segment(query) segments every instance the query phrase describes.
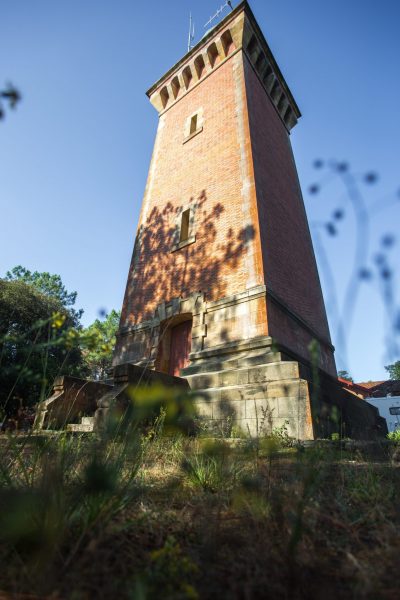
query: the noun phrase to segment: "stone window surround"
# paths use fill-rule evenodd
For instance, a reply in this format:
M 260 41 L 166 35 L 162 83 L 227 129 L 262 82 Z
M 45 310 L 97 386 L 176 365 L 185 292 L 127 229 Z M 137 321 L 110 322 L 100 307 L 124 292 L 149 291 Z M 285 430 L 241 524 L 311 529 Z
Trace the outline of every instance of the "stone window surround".
M 175 230 L 175 236 L 178 241 L 173 245 L 171 249 L 171 253 L 175 252 L 196 242 L 195 227 L 195 218 L 196 204 L 192 203 L 182 206 L 180 209 L 176 219 Z M 183 213 L 188 210 L 190 211 L 189 224 L 189 233 L 188 238 L 182 241 L 179 241 L 179 237 L 180 233 L 182 217 Z
M 202 132 L 204 127 L 204 112 L 203 107 L 200 107 L 194 111 L 185 121 L 184 128 L 184 135 L 183 144 L 185 144 L 192 139 Z M 192 133 L 190 133 L 191 124 L 193 117 L 197 117 L 197 125 L 196 130 Z
M 187 239 L 174 245 L 171 250 L 171 253 L 181 249 L 192 244 L 196 242 L 196 236 L 192 236 Z
M 203 126 L 200 126 L 202 127 L 196 129 L 196 131 L 195 131 L 191 134 L 185 138 L 184 137 L 183 144 L 185 144 L 189 141 L 195 137 L 203 131 Z

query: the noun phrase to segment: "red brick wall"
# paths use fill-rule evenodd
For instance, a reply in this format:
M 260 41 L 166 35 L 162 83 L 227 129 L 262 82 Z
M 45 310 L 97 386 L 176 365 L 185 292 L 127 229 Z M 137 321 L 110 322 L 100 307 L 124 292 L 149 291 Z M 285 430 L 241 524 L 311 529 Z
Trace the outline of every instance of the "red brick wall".
M 201 83 L 164 113 L 165 125 L 158 132 L 158 150 L 152 178 L 148 183 L 149 194 L 147 215 L 142 212 L 140 225 L 143 229 L 136 268 L 132 262 L 124 306 L 122 325 L 134 324 L 151 317 L 158 303 L 179 296 L 184 297 L 195 291 L 204 291 L 208 300 L 214 300 L 246 290 L 249 268 L 245 258 L 249 254 L 256 265 L 254 286 L 262 283 L 262 263 L 256 229 L 252 230 L 249 241 L 244 238 L 241 158 L 243 151 L 251 169 L 250 143 L 247 130 L 245 148 L 240 149 L 239 118 L 246 120 L 246 115 L 238 115 L 236 110 L 237 96 L 237 81 L 241 82 L 239 93 L 244 97 L 241 55 L 236 55 L 223 64 Z M 177 215 L 183 207 L 194 202 L 198 204 L 195 216 L 196 243 L 172 253 L 173 236 Z M 184 125 L 187 118 L 201 107 L 204 115 L 203 131 L 184 144 Z M 255 207 L 254 185 L 251 199 Z M 266 333 L 265 324 L 260 336 Z M 234 73 L 234 64 L 240 73 Z
M 318 336 L 329 344 L 330 336 L 319 278 L 305 211 L 288 134 L 272 102 L 265 91 L 247 58 L 245 58 L 245 75 L 255 177 L 265 279 L 265 284 L 284 304 L 314 330 Z M 307 340 L 312 340 L 312 335 L 301 327 L 298 321 L 291 320 L 286 311 L 280 310 L 276 302 L 268 302 L 268 321 L 269 333 L 280 342 L 297 352 L 307 353 Z M 332 373 L 335 369 L 332 352 L 325 346 L 324 364 Z

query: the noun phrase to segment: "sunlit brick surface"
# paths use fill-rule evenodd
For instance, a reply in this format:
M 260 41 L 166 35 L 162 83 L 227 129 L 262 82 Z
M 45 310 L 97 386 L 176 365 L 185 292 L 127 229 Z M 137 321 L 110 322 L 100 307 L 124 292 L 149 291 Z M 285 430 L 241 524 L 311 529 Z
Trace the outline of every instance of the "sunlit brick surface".
M 247 174 L 252 172 L 250 144 L 246 111 L 237 106 L 237 95 L 241 96 L 244 107 L 244 85 L 242 55 L 237 54 L 218 69 L 200 85 L 164 114 L 158 134 L 156 161 L 148 183 L 150 190 L 143 209 L 139 225 L 143 230 L 138 240 L 137 258 L 132 264 L 123 315 L 124 322 L 133 324 L 150 317 L 160 302 L 178 296 L 184 297 L 199 289 L 211 300 L 238 293 L 263 282 L 262 265 L 255 207 L 254 181 L 250 182 L 249 200 L 252 204 L 252 223 L 245 223 L 246 215 L 242 190 Z M 195 243 L 173 253 L 174 234 L 180 212 L 186 205 L 194 206 Z M 188 116 L 202 108 L 204 116 L 203 131 L 184 144 L 184 126 Z M 246 137 L 241 148 L 239 120 L 245 123 Z

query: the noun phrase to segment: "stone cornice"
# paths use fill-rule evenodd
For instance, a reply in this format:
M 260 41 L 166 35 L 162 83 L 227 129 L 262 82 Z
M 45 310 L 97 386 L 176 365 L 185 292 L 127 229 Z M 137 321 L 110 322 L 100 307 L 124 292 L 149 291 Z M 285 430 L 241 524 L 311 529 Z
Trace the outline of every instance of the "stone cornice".
M 238 14 L 243 11 L 244 6 L 249 4 L 244 0 L 242 2 L 211 30 L 207 32 L 195 46 L 185 55 L 170 69 L 156 82 L 152 85 L 146 93 L 149 99 L 157 89 L 176 72 L 182 68 L 200 53 L 208 44 L 211 39 L 232 21 L 233 21 Z
M 246 0 L 241 3 L 217 25 L 201 39 L 199 43 L 148 90 L 147 95 L 154 106 L 161 115 L 170 108 L 240 50 L 244 52 L 249 60 L 266 92 L 270 98 L 288 131 L 294 127 L 301 114 L 297 105 L 254 16 Z

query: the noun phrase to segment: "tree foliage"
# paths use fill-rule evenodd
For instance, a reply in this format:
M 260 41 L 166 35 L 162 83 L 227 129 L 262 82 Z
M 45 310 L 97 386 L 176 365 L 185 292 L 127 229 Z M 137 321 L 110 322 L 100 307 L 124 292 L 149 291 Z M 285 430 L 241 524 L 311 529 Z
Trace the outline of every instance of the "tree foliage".
M 400 360 L 399 360 L 394 363 L 385 367 L 386 371 L 388 371 L 391 380 L 400 380 Z
M 354 381 L 350 374 L 349 374 L 347 370 L 339 370 L 338 373 L 338 377 L 339 377 L 348 381 L 352 383 L 354 383 Z
M 5 279 L 0 279 L 0 411 L 9 415 L 15 412 L 20 405 L 31 406 L 49 394 L 55 377 L 59 375 L 72 375 L 97 379 L 104 379 L 112 365 L 112 356 L 115 343 L 115 335 L 119 325 L 120 313 L 113 309 L 103 321 L 98 319 L 84 330 L 81 325 L 80 320 L 83 311 L 74 309 L 77 292 L 68 292 L 59 275 L 36 271 L 32 272 L 19 265 L 7 272 Z
M 76 313 L 70 310 L 54 295 L 46 295 L 22 279 L 14 279 L 10 280 L 0 280 L 0 409 L 8 414 L 13 413 L 20 404 L 27 406 L 32 405 L 48 394 L 55 377 L 61 373 L 75 375 L 84 373 L 81 350 L 78 345 L 76 332 L 79 327 L 79 320 Z
M 76 302 L 77 292 L 73 292 L 69 293 L 66 289 L 59 275 L 36 271 L 32 272 L 19 265 L 6 273 L 6 281 L 22 281 L 28 285 L 32 286 L 42 294 L 58 301 L 64 307 L 70 311 L 78 318 L 82 317 L 83 310 L 76 311 L 72 308 Z
M 91 337 L 91 343 L 87 349 L 83 351 L 84 360 L 90 375 L 94 379 L 102 379 L 106 378 L 108 370 L 111 369 L 112 363 L 113 351 L 115 344 L 115 336 L 119 325 L 120 317 L 120 312 L 112 310 L 103 321 L 97 319 L 94 323 L 84 330 L 84 334 L 90 339 Z

